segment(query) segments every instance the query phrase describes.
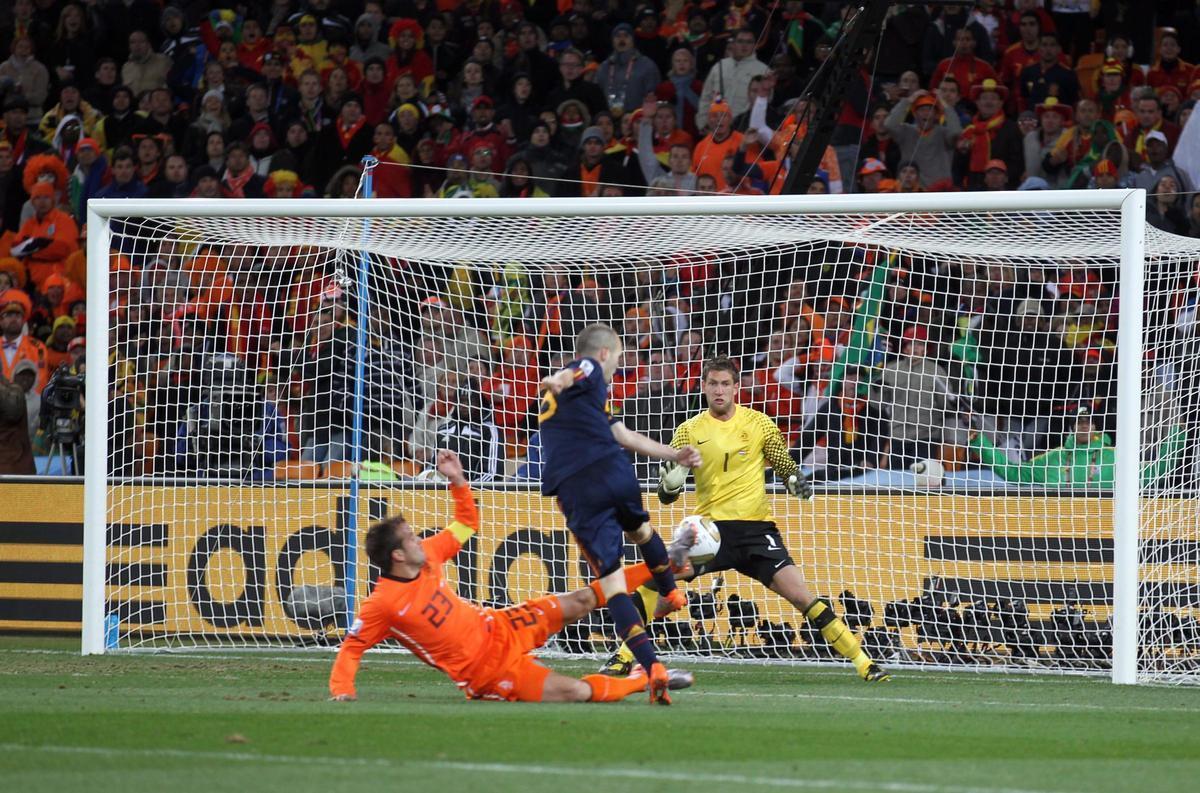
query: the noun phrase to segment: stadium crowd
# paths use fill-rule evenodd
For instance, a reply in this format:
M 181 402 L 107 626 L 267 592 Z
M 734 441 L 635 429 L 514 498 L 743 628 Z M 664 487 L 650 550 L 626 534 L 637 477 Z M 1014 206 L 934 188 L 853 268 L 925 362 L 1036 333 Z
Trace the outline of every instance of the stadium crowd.
M 82 368 L 87 280 L 82 241 L 87 200 L 97 197 L 352 197 L 359 193 L 363 156 L 374 155 L 373 194 L 382 197 L 596 196 L 782 192 L 792 151 L 808 130 L 802 92 L 837 45 L 848 3 L 745 0 L 650 3 L 586 0 L 277 0 L 271 3 L 15 0 L 0 21 L 0 326 L 5 399 L 25 399 L 29 426 L 0 429 L 0 469 L 20 472 L 54 440 L 38 403 L 53 372 Z M 802 461 L 830 479 L 933 460 L 1008 464 L 1053 449 L 1079 424 L 1079 444 L 1112 444 L 1113 272 L 1085 266 L 1053 271 L 916 260 L 893 270 L 879 312 L 874 357 L 833 371 L 864 302 L 874 263 L 848 251 L 821 250 L 769 262 L 680 260 L 628 275 L 566 268 L 488 273 L 413 271 L 369 330 L 365 475 L 388 477 L 422 471 L 435 447 L 452 439 L 478 476 L 537 476 L 536 380 L 569 353 L 559 346 L 587 321 L 613 321 L 634 353 L 614 387 L 614 399 L 641 431 L 668 432 L 680 412 L 698 408 L 698 364 L 707 352 L 728 350 L 743 363 L 743 398 L 781 421 Z M 1200 31 L 1187 3 L 1158 3 L 1152 11 L 1109 0 L 1019 0 L 954 7 L 897 5 L 844 103 L 810 193 L 1145 187 L 1151 225 L 1200 238 L 1200 139 L 1183 133 L 1200 91 Z M 126 474 L 329 475 L 348 452 L 355 338 L 350 306 L 328 268 L 264 266 L 292 254 L 278 249 L 181 251 L 139 245 L 114 252 L 110 283 L 122 336 L 114 338 L 114 470 Z M 236 449 L 199 449 L 210 422 L 245 422 L 256 441 L 249 466 Z M 1190 329 L 1195 309 L 1177 300 L 1171 322 Z M 1164 455 L 1178 455 L 1178 436 L 1163 432 Z

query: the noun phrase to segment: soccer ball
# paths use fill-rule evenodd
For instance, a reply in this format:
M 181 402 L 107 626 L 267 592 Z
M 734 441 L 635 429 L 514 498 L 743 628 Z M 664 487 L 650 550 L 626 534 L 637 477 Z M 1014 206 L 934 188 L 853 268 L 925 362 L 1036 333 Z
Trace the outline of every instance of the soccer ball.
M 919 488 L 936 488 L 942 485 L 944 474 L 944 468 L 938 460 L 928 459 L 917 462 L 910 466 L 910 470 L 915 476 L 915 486 Z
M 694 527 L 696 540 L 689 551 L 689 557 L 693 564 L 703 564 L 712 560 L 720 550 L 721 537 L 719 529 L 713 521 L 703 516 L 693 515 L 684 518 L 676 529 L 676 537 L 689 526 Z
M 348 610 L 345 588 L 334 586 L 301 585 L 293 588 L 289 596 L 282 604 L 285 614 L 302 628 L 315 631 L 322 631 Z

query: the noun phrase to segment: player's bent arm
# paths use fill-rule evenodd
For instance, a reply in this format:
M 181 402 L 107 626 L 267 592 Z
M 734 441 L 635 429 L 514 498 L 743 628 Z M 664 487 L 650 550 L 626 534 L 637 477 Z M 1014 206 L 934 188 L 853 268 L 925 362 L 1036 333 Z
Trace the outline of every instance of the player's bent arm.
M 542 388 L 550 390 L 552 393 L 557 394 L 574 384 L 576 380 L 576 370 L 568 367 L 558 371 L 555 374 L 544 377 L 541 382 Z
M 620 421 L 611 423 L 611 430 L 615 439 L 624 448 L 630 451 L 660 460 L 674 462 L 678 460 L 683 450 L 679 450 L 653 440 L 647 436 L 630 429 Z
M 466 543 L 479 528 L 479 516 L 470 485 L 464 481 L 460 483 L 451 483 L 451 493 L 455 503 L 454 520 L 447 528 L 461 544 Z
M 799 467 L 789 452 L 788 444 L 781 431 L 773 422 L 768 421 L 769 428 L 765 433 L 763 448 L 764 457 L 779 478 L 785 480 L 798 472 Z
M 763 450 L 765 459 L 775 472 L 777 477 L 783 482 L 788 493 L 804 500 L 811 498 L 813 493 L 812 485 L 790 454 L 787 441 L 778 426 L 768 418 L 763 417 L 760 429 L 764 433 Z

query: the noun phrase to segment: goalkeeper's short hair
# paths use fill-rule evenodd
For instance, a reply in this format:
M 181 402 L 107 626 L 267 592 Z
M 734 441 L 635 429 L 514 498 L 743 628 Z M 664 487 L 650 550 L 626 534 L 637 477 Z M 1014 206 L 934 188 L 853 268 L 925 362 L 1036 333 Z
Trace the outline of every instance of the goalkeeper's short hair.
M 368 557 L 371 563 L 380 569 L 381 573 L 386 573 L 390 570 L 391 562 L 390 558 L 392 551 L 399 547 L 396 532 L 399 527 L 407 522 L 403 515 L 396 515 L 373 524 L 368 531 L 365 544 Z
M 737 380 L 739 376 L 739 369 L 736 363 L 730 357 L 723 355 L 715 355 L 704 362 L 702 367 L 701 380 L 703 382 L 711 372 L 720 372 L 722 371 L 730 373 L 734 380 Z

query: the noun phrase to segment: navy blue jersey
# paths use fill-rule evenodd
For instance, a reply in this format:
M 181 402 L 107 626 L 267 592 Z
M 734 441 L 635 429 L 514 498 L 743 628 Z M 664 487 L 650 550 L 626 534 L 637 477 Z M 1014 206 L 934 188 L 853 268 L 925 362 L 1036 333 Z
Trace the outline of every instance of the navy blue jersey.
M 612 415 L 607 402 L 608 386 L 599 363 L 590 357 L 570 362 L 567 368 L 574 372 L 575 382 L 556 396 L 548 390 L 543 394 L 539 419 L 539 430 L 543 453 L 542 489 L 543 495 L 554 495 L 564 479 L 586 468 L 595 461 L 615 455 L 624 456 L 624 451 L 612 435 L 611 425 L 617 421 Z

